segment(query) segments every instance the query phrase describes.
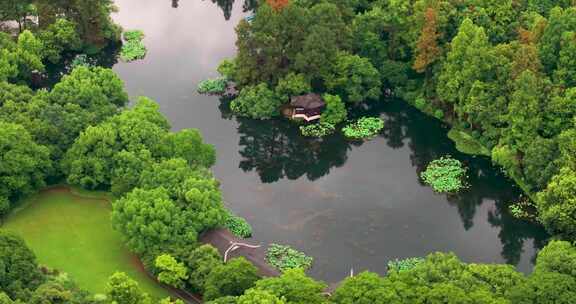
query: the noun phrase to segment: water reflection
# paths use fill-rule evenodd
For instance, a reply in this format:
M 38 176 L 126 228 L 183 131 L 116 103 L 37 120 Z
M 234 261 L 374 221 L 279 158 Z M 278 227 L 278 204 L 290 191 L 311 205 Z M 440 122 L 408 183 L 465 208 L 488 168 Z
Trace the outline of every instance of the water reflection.
M 430 161 L 445 155 L 451 155 L 461 160 L 467 167 L 470 187 L 461 193 L 445 196 L 446 200 L 450 206 L 456 208 L 465 231 L 471 230 L 477 220 L 486 220 L 491 226 L 500 229 L 498 236 L 502 245 L 501 256 L 508 264 L 519 265 L 525 242 L 532 239 L 534 253 L 530 259 L 533 260 L 538 249 L 544 246 L 548 237 L 543 228 L 514 218 L 507 210 L 508 204 L 518 198 L 519 192 L 513 183 L 509 180 L 485 158 L 466 155 L 456 151 L 453 144 L 446 136 L 447 128 L 436 120 L 426 116 L 398 100 L 389 100 L 354 110 L 350 113 L 352 118 L 364 116 L 379 116 L 385 120 L 385 127 L 379 136 L 386 140 L 386 145 L 393 149 L 408 148 L 411 163 L 418 175 L 422 172 Z M 332 169 L 344 166 L 348 159 L 348 153 L 355 147 L 359 147 L 367 143 L 360 141 L 348 141 L 340 133 L 321 139 L 308 139 L 300 135 L 297 126 L 283 119 L 265 121 L 237 118 L 241 161 L 238 166 L 245 172 L 256 172 L 263 183 L 275 183 L 284 179 L 296 180 L 304 176 L 311 182 L 329 174 Z M 221 101 L 220 108 L 223 119 L 230 119 L 234 117 L 228 108 L 228 101 Z M 479 216 L 477 212 L 484 205 L 493 202 L 484 215 Z M 285 227 L 302 226 L 299 222 L 291 222 Z M 418 179 L 417 184 L 422 187 L 427 187 Z M 330 209 L 316 212 L 323 215 Z M 308 216 L 299 217 L 304 219 Z
M 245 172 L 256 171 L 263 183 L 273 183 L 285 178 L 294 180 L 306 175 L 308 180 L 312 181 L 329 174 L 331 168 L 342 166 L 346 161 L 351 142 L 346 141 L 339 133 L 320 139 L 312 139 L 301 136 L 297 126 L 283 119 L 260 121 L 251 119 L 237 118 L 238 125 L 237 131 L 240 136 L 239 145 L 240 149 L 239 154 L 243 157 L 238 166 Z M 222 118 L 229 119 L 234 117 L 229 109 L 228 102 L 223 99 L 220 106 L 222 113 Z
M 217 5 L 223 12 L 225 20 L 229 20 L 232 14 L 232 12 L 234 4 L 234 0 L 211 0 L 212 2 L 213 3 Z M 257 8 L 258 4 L 258 0 L 244 0 L 244 2 L 242 6 L 243 10 L 244 13 L 248 12 L 253 11 Z M 172 0 L 177 3 L 178 0 Z
M 520 221 L 516 219 L 508 212 L 506 207 L 508 202 L 502 201 L 496 201 L 497 208 L 489 213 L 488 219 L 489 223 L 496 227 L 501 228 L 498 236 L 502 244 L 502 248 L 501 255 L 508 264 L 518 265 L 521 259 L 521 255 L 524 251 L 523 247 L 526 240 L 533 240 L 533 248 L 539 250 L 545 246 L 549 237 L 542 227 L 534 225 L 524 221 Z M 535 264 L 536 252 L 531 256 L 531 263 Z

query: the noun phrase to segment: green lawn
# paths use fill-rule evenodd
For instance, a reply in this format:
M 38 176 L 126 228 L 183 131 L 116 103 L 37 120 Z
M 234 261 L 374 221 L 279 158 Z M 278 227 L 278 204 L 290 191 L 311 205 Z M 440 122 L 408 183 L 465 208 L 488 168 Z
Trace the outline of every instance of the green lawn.
M 31 197 L 9 216 L 3 225 L 5 229 L 16 232 L 25 239 L 36 254 L 40 263 L 68 273 L 82 288 L 95 293 L 103 293 L 107 278 L 116 271 L 123 271 L 139 282 L 140 286 L 155 298 L 168 297 L 168 292 L 146 276 L 138 267 L 134 256 L 130 254 L 123 244 L 119 233 L 112 229 L 110 221 L 110 204 L 105 193 L 72 192 L 67 188 L 53 188 L 41 192 Z

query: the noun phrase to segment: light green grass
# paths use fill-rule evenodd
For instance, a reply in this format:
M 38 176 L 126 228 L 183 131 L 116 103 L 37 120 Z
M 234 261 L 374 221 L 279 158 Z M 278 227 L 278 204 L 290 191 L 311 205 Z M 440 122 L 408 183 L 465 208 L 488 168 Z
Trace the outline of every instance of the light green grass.
M 107 278 L 116 271 L 124 272 L 137 281 L 143 289 L 155 298 L 161 298 L 169 295 L 168 291 L 158 285 L 139 269 L 136 259 L 127 249 L 122 242 L 120 234 L 112 229 L 110 221 L 110 204 L 106 193 L 70 192 L 69 188 L 58 187 L 40 192 L 23 202 L 22 206 L 13 212 L 6 220 L 2 227 L 21 235 L 37 255 L 39 263 L 68 273 L 82 288 L 95 293 L 104 293 Z
M 448 132 L 448 136 L 456 145 L 456 149 L 461 152 L 466 154 L 475 155 L 482 155 L 490 157 L 491 154 L 490 150 L 485 147 L 469 134 L 460 130 L 452 129 Z

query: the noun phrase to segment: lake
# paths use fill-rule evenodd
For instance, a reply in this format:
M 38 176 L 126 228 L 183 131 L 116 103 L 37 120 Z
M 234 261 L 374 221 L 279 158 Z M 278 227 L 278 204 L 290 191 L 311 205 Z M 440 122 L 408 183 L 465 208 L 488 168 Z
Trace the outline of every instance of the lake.
M 215 97 L 196 94 L 197 84 L 204 79 L 217 76 L 215 69 L 220 61 L 235 55 L 235 25 L 248 14 L 244 10 L 253 6 L 252 2 L 152 0 L 115 0 L 120 11 L 112 17 L 126 29 L 143 29 L 148 56 L 142 61 L 115 64 L 114 69 L 124 81 L 131 97 L 146 95 L 157 101 L 175 129 L 199 128 L 205 139 L 216 147 L 218 156 L 213 173 L 221 180 L 223 194 L 229 208 L 249 221 L 254 227 L 254 242 L 288 244 L 316 258 L 309 275 L 331 282 L 339 281 L 350 273 L 367 269 L 384 274 L 388 260 L 426 255 L 435 251 L 454 252 L 466 262 L 509 263 L 526 272 L 531 271 L 537 251 L 544 246 L 548 237 L 542 228 L 513 218 L 507 210 L 507 205 L 518 197 L 519 191 L 488 159 L 460 154 L 446 135 L 448 129 L 438 121 L 426 116 L 399 100 L 384 100 L 354 111 L 353 116 L 380 115 L 385 121 L 385 128 L 377 138 L 366 142 L 351 142 L 336 134 L 321 141 L 302 138 L 296 126 L 284 120 L 258 121 L 233 117 L 225 103 Z M 419 174 L 431 160 L 448 154 L 464 162 L 469 168 L 469 189 L 459 194 L 450 196 L 437 194 L 420 182 Z

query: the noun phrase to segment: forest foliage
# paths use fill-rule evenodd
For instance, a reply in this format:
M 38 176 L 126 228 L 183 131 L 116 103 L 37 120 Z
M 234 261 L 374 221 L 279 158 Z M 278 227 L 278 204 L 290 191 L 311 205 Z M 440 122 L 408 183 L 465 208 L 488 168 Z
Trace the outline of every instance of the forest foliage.
M 347 120 L 348 110 L 378 101 L 384 88 L 392 88 L 395 94 L 425 112 L 442 119 L 490 151 L 493 160 L 535 197 L 540 220 L 550 232 L 569 241 L 553 240 L 538 254 L 534 271 L 526 276 L 508 265 L 464 263 L 452 254 L 434 253 L 414 263 L 407 262 L 383 276 L 367 272 L 345 279 L 328 299 L 322 294 L 327 285 L 308 277 L 300 267 L 312 261 L 285 248 L 277 248 L 276 260 L 284 272 L 278 277 L 261 279 L 257 268 L 242 257 L 223 262 L 217 248 L 198 244 L 199 234 L 225 225 L 230 213 L 225 209 L 218 182 L 209 170 L 216 160 L 214 148 L 205 142 L 197 129 L 186 129 L 174 132 L 154 101 L 141 96 L 130 109 L 122 81 L 111 69 L 78 65 L 51 88 L 32 90 L 32 79 L 69 52 L 98 50 L 119 38 L 119 28 L 111 22 L 110 14 L 114 9 L 111 0 L 73 1 L 63 6 L 61 1 L 2 1 L 0 21 L 14 21 L 19 25 L 17 38 L 0 32 L 0 146 L 3 160 L 0 166 L 0 212 L 5 213 L 15 206 L 18 199 L 50 183 L 64 179 L 69 183 L 90 189 L 111 191 L 117 198 L 112 205 L 112 224 L 123 236 L 128 248 L 139 256 L 147 269 L 163 283 L 203 294 L 212 303 L 569 303 L 576 297 L 576 173 L 576 42 L 576 10 L 572 1 L 444 0 L 326 2 L 274 0 L 260 5 L 252 22 L 241 21 L 237 28 L 238 57 L 224 62 L 219 69 L 223 76 L 238 83 L 242 91 L 230 107 L 239 114 L 258 119 L 274 118 L 290 97 L 311 91 L 323 94 L 327 103 L 325 123 L 336 124 Z M 19 237 L 0 230 L 0 303 L 151 303 L 151 299 L 126 274 L 112 274 L 104 297 L 85 293 L 68 278 L 38 264 L 33 253 Z M 383 126 L 374 120 L 375 127 L 372 136 Z

